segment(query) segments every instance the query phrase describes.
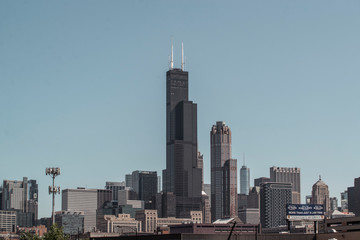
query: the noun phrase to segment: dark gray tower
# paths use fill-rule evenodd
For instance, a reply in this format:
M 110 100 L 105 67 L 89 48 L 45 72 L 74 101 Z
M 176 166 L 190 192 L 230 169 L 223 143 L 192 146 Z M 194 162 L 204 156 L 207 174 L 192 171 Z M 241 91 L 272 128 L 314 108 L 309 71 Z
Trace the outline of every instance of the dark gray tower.
M 173 192 L 176 197 L 176 217 L 189 217 L 192 210 L 201 210 L 201 170 L 198 166 L 197 161 L 197 105 L 188 99 L 188 72 L 184 71 L 182 62 L 182 69 L 174 69 L 172 60 L 170 69 L 166 74 L 166 170 L 163 171 L 163 188 L 164 192 Z
M 273 228 L 286 225 L 287 224 L 286 219 L 286 205 L 292 203 L 292 183 L 279 183 L 269 182 L 267 183 L 262 183 L 260 186 L 260 218 L 261 224 L 263 228 Z

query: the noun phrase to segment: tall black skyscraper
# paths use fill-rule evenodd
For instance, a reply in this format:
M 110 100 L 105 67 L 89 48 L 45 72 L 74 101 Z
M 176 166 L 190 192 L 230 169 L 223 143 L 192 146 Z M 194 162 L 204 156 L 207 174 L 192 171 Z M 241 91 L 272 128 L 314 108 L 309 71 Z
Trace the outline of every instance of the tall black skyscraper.
M 188 99 L 188 72 L 184 71 L 183 64 L 181 69 L 173 68 L 172 56 L 170 69 L 166 74 L 166 168 L 163 172 L 163 188 L 164 192 L 173 192 L 176 197 L 176 217 L 190 217 L 190 210 L 201 210 L 201 179 L 202 175 L 201 170 L 198 166 L 197 161 L 197 105 Z

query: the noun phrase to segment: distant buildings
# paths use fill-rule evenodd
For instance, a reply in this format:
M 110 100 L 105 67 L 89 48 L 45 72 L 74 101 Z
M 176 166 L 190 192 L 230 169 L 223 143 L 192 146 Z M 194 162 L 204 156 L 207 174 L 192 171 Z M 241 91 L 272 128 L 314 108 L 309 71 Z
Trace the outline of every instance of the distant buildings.
M 333 211 L 338 210 L 338 199 L 335 197 L 330 197 L 330 211 Z
M 160 217 L 166 218 L 169 217 L 176 217 L 176 196 L 171 192 L 159 192 L 161 193 L 157 193 L 153 201 L 155 205 L 154 208 L 155 209 L 157 210 L 159 218 Z
M 245 208 L 243 209 L 239 209 L 239 217 L 242 222 L 246 224 L 259 224 L 260 222 L 260 209 L 258 208 Z
M 111 200 L 113 201 L 117 201 L 118 199 L 118 191 L 121 190 L 125 189 L 125 182 L 106 182 L 105 189 L 113 191 L 112 192 L 112 196 Z
M 348 212 L 348 191 L 346 190 L 340 194 L 341 196 L 341 211 L 346 212 Z
M 296 168 L 279 167 L 275 167 L 275 166 L 270 168 L 270 180 L 271 182 L 284 183 L 288 183 L 292 184 L 292 198 L 293 204 L 300 204 L 301 202 L 301 194 L 300 187 L 301 189 L 300 182 L 300 168 L 294 167 Z
M 262 177 L 254 179 L 254 186 L 256 187 L 260 187 L 260 184 L 263 183 L 270 182 L 270 178 L 265 177 Z
M 142 171 L 136 170 L 138 171 L 133 171 L 132 176 L 132 184 L 133 188 L 138 195 L 138 200 L 142 200 L 146 203 L 150 201 L 151 201 L 152 197 L 156 195 L 158 186 L 157 181 L 158 180 L 156 171 Z
M 312 193 L 311 200 L 311 204 L 320 204 L 324 205 L 325 212 L 328 213 L 329 213 L 330 209 L 330 202 L 328 186 L 321 179 L 321 177 L 319 177 L 319 179 L 312 187 Z
M 219 121 L 214 125 L 213 125 L 210 132 L 211 154 L 211 213 L 212 221 L 225 217 L 232 217 L 237 216 L 237 183 L 236 185 L 237 177 L 236 159 L 232 159 L 231 146 L 231 130 L 223 121 Z M 236 212 L 232 211 L 236 208 Z
M 349 212 L 353 212 L 356 216 L 360 216 L 360 177 L 354 179 L 354 185 L 353 187 L 349 187 L 347 191 L 348 195 L 348 208 Z
M 4 210 L 13 210 L 17 212 L 17 225 L 21 227 L 30 227 L 34 225 L 38 217 L 38 186 L 35 180 L 29 180 L 24 176 L 23 181 L 13 180 L 4 180 L 3 184 L 1 204 L 2 204 L 1 209 Z
M 286 217 L 286 205 L 292 203 L 292 187 L 291 183 L 278 183 L 270 182 L 268 183 L 264 183 L 260 185 L 260 207 L 261 211 L 260 214 L 260 218 L 261 224 L 263 228 L 273 228 L 281 226 L 287 226 Z

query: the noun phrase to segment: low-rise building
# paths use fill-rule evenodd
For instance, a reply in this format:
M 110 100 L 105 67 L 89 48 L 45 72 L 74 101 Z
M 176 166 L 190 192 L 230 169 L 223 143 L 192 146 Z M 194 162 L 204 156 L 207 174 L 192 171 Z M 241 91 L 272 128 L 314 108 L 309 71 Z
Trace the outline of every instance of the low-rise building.
M 246 224 L 259 224 L 260 222 L 260 213 L 259 208 L 246 208 L 244 209 L 239 209 L 239 217 L 242 222 Z
M 100 231 L 110 233 L 121 233 L 119 234 L 128 233 L 136 233 L 141 231 L 141 221 L 138 221 L 133 218 L 131 218 L 130 214 L 118 214 L 117 216 L 111 215 L 105 215 L 104 217 L 104 221 L 101 222 L 98 226 Z
M 60 227 L 63 227 L 64 234 L 69 235 L 76 235 L 80 234 L 84 232 L 84 218 L 85 216 L 84 211 L 58 211 L 55 216 L 55 220 L 56 224 Z
M 43 237 L 44 235 L 47 231 L 47 229 L 45 225 L 38 225 L 40 226 L 26 227 L 20 227 L 18 228 L 18 232 L 26 232 L 36 235 L 40 237 Z
M 136 212 L 136 220 L 141 221 L 142 225 L 142 232 L 154 233 L 156 231 L 157 227 L 162 227 L 166 226 L 183 224 L 196 223 L 202 223 L 203 220 L 202 211 L 191 211 L 190 214 L 190 218 L 177 218 L 173 217 L 163 218 L 158 218 L 157 210 L 142 210 Z
M 0 232 L 16 232 L 16 212 L 14 211 L 6 211 L 0 210 Z

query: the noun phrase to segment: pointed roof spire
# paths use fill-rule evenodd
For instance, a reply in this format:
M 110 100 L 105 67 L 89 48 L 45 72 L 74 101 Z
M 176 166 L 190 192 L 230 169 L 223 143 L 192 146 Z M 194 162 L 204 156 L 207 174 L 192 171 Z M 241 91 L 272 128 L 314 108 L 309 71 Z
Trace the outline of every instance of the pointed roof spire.
M 243 152 L 243 166 L 245 166 L 245 152 Z
M 183 41 L 182 44 L 182 48 L 181 52 L 182 50 L 181 55 L 181 70 L 184 71 L 185 64 L 184 59 L 184 54 Z
M 171 71 L 174 67 L 173 54 L 173 39 L 171 39 L 171 50 L 170 65 L 170 69 Z

